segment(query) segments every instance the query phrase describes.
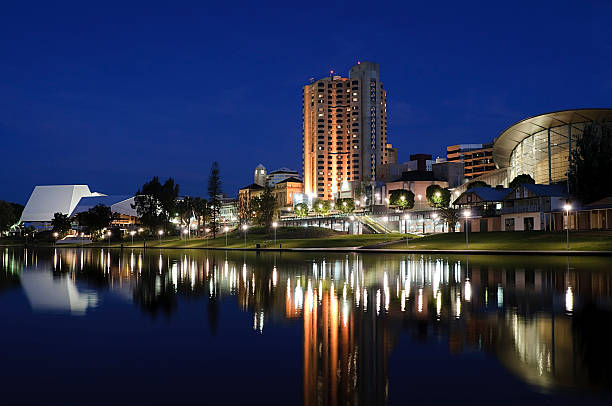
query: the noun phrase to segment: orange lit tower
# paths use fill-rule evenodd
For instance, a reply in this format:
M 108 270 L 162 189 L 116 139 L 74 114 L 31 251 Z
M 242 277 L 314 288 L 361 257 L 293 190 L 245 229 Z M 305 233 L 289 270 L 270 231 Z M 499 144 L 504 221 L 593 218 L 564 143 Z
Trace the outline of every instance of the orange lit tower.
M 368 186 L 374 185 L 377 166 L 387 163 L 386 110 L 386 93 L 380 81 L 379 68 L 378 64 L 371 62 L 361 62 L 351 68 L 349 78 L 338 76 L 331 71 L 330 76 L 313 82 L 303 87 L 303 158 L 304 192 L 310 196 L 330 200 L 336 198 L 344 180 L 354 187 L 361 183 Z

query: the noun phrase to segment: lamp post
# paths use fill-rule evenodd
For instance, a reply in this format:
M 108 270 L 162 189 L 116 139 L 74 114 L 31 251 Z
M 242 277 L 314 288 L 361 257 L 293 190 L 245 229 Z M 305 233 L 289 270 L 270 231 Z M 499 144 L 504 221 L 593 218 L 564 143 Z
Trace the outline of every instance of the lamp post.
M 572 206 L 568 203 L 564 205 L 564 209 L 566 213 L 566 248 L 568 251 L 570 247 L 569 244 L 569 232 L 570 222 L 569 213 L 572 208 Z
M 244 246 L 246 250 L 247 244 L 246 246 L 247 234 L 248 225 L 247 224 L 243 224 L 242 228 L 244 232 Z
M 206 249 L 208 249 L 208 243 L 210 228 L 206 228 L 205 230 L 206 236 Z
M 273 221 L 272 226 L 274 229 L 274 246 L 276 249 L 277 239 L 277 229 L 278 223 Z
M 406 240 L 406 246 L 407 250 L 409 246 L 408 226 L 408 221 L 410 217 L 409 215 L 404 215 L 405 226 Z
M 188 235 L 189 231 L 187 228 L 183 230 L 183 233 L 185 236 L 186 241 L 188 239 Z
M 108 240 L 108 247 L 110 250 L 110 238 L 112 234 L 111 231 L 109 231 L 107 232 Z
M 471 213 L 469 209 L 466 209 L 464 212 L 465 222 L 466 240 L 466 249 L 470 248 L 469 247 L 468 236 L 468 218 L 470 217 Z
M 164 233 L 164 231 L 163 230 L 159 230 L 158 232 L 159 244 L 161 248 L 161 237 Z
M 81 249 L 85 248 L 84 247 L 84 234 L 85 233 L 81 232 Z
M 224 227 L 225 237 L 226 247 L 227 249 L 228 242 L 227 235 L 229 228 L 230 227 L 226 226 Z
M 146 238 L 143 234 L 143 248 L 146 247 L 145 240 Z M 143 228 L 139 228 L 138 231 L 139 236 L 144 230 Z
M 53 233 L 54 239 L 54 248 L 56 245 L 57 239 L 59 234 L 56 232 Z
M 130 231 L 131 239 L 131 244 L 133 248 L 134 242 L 134 236 L 136 232 L 133 230 Z
M 432 214 L 433 222 L 433 233 L 437 232 L 436 231 L 436 224 L 438 216 L 437 212 Z

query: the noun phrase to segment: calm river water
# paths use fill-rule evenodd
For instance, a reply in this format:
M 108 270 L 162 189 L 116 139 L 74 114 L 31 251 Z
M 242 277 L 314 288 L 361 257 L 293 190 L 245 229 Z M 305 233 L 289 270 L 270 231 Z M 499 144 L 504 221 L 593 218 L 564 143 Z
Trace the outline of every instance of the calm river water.
M 147 404 L 343 405 L 464 404 L 612 404 L 612 261 L 608 258 L 453 256 L 378 254 L 267 253 L 179 250 L 36 249 L 0 248 L 0 404 Z

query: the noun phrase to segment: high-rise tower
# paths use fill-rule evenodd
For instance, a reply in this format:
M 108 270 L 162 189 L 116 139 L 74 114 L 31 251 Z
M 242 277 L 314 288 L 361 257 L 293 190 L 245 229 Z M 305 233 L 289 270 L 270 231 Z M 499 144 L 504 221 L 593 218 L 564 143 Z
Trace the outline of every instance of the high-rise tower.
M 376 167 L 387 162 L 386 139 L 386 93 L 380 81 L 379 68 L 378 64 L 371 62 L 361 62 L 351 68 L 349 78 L 333 75 L 316 81 L 303 87 L 303 168 L 305 193 L 311 196 L 329 200 L 336 198 L 343 182 L 347 181 L 354 189 L 361 184 L 368 190 L 375 184 Z

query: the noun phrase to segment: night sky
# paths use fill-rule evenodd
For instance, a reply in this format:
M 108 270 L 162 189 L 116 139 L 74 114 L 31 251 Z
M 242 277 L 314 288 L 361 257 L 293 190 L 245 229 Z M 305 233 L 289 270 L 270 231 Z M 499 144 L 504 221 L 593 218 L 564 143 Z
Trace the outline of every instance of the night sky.
M 204 196 L 211 162 L 218 160 L 225 193 L 236 196 L 238 188 L 252 182 L 253 167 L 262 162 L 269 170 L 283 166 L 301 170 L 301 88 L 311 77 L 322 78 L 332 69 L 344 76 L 357 60 L 378 61 L 388 97 L 388 139 L 399 151 L 399 160 L 406 161 L 410 153 L 428 153 L 444 157 L 446 144 L 489 142 L 509 125 L 528 116 L 562 109 L 612 106 L 612 2 L 606 1 L 501 2 L 468 5 L 464 2 L 351 2 L 351 6 L 322 2 L 300 2 L 304 7 L 292 8 L 289 1 L 277 7 L 260 2 L 215 2 L 228 8 L 215 8 L 196 2 L 172 7 L 149 2 L 138 4 L 102 2 L 96 9 L 82 1 L 69 4 L 3 2 L 0 20 L 0 199 L 25 203 L 35 184 L 88 184 L 92 190 L 110 194 L 131 194 L 154 175 L 176 178 L 183 194 Z

